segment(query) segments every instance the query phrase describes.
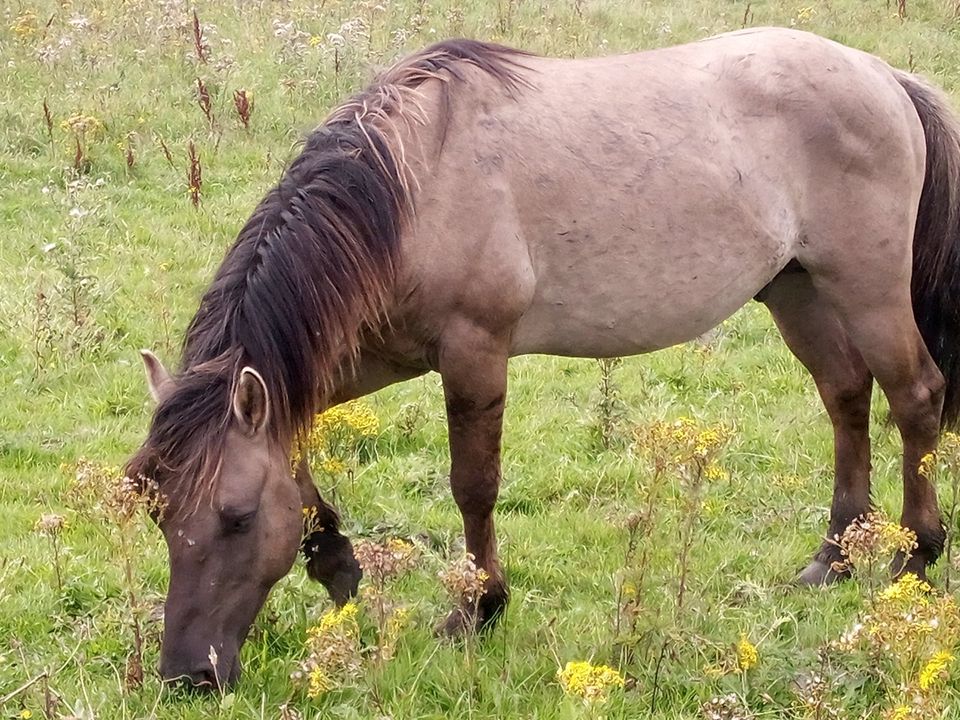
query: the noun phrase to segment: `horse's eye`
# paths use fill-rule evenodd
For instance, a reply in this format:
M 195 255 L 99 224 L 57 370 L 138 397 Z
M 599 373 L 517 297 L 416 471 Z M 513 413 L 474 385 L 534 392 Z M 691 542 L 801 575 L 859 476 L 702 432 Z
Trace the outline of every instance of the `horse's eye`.
M 241 534 L 250 530 L 257 512 L 256 510 L 239 513 L 221 510 L 221 523 L 225 534 Z

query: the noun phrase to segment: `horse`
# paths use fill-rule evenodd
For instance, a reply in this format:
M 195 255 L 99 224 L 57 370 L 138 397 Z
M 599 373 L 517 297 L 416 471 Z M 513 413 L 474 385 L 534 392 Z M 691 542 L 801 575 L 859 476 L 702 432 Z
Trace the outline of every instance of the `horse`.
M 827 539 L 870 510 L 869 409 L 874 378 L 885 394 L 903 443 L 903 524 L 916 532 L 917 546 L 902 568 L 923 578 L 946 541 L 933 485 L 917 467 L 960 413 L 960 125 L 941 93 L 919 77 L 892 68 L 876 57 L 814 35 L 788 29 L 750 29 L 670 48 L 591 59 L 551 59 L 476 40 L 447 40 L 402 59 L 327 116 L 253 212 L 222 262 L 186 332 L 180 369 L 171 374 L 151 352 L 143 351 L 147 381 L 156 405 L 146 440 L 127 465 L 127 475 L 159 489 L 166 506 L 158 521 L 169 551 L 170 573 L 160 665 L 161 676 L 202 686 L 233 682 L 240 676 L 239 650 L 269 591 L 303 551 L 309 573 L 341 604 L 356 592 L 360 571 L 335 509 L 322 499 L 304 463 L 292 467 L 291 450 L 323 409 L 434 370 L 441 376 L 448 422 L 451 493 L 462 515 L 466 549 L 488 576 L 478 605 L 454 608 L 441 627 L 450 636 L 493 625 L 509 600 L 494 529 L 508 358 L 527 353 L 599 358 L 650 352 L 696 338 L 754 299 L 766 305 L 789 348 L 812 375 L 835 433 L 835 480 Z M 825 540 L 798 580 L 816 586 L 843 579 L 836 545 Z M 304 513 L 314 519 L 302 538 Z

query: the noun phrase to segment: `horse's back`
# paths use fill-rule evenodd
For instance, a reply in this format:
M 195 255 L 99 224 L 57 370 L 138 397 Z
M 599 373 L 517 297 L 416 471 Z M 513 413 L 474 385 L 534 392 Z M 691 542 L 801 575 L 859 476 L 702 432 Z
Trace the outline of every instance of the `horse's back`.
M 456 203 L 465 195 L 480 199 L 453 229 L 446 214 L 445 250 L 431 261 L 443 265 L 464 254 L 450 251 L 449 242 L 467 244 L 470 269 L 444 267 L 442 273 L 468 272 L 460 282 L 445 285 L 460 295 L 455 306 L 497 307 L 492 298 L 504 298 L 505 317 L 516 317 L 512 351 L 594 356 L 645 352 L 688 340 L 722 321 L 760 291 L 790 261 L 808 251 L 808 221 L 818 210 L 808 204 L 829 182 L 828 192 L 839 193 L 848 174 L 882 184 L 915 183 L 910 133 L 916 131 L 912 107 L 884 62 L 810 34 L 786 30 L 756 30 L 729 34 L 697 43 L 630 55 L 578 60 L 523 58 L 534 87 L 512 98 L 467 100 L 454 113 L 433 189 L 435 204 Z

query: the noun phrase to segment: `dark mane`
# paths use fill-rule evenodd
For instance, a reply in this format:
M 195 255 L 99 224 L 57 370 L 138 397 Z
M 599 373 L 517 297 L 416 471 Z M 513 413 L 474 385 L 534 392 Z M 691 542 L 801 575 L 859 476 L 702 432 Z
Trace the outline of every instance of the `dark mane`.
M 158 405 L 146 443 L 128 465 L 129 476 L 162 477 L 175 474 L 191 483 L 214 480 L 219 453 L 229 422 L 233 381 L 246 364 L 262 374 L 271 397 L 270 433 L 277 441 L 288 441 L 308 429 L 322 400 L 356 355 L 361 335 L 381 320 L 396 280 L 401 228 L 413 210 L 402 144 L 398 140 L 397 122 L 426 123 L 416 89 L 432 78 L 442 82 L 441 117 L 429 119 L 441 125 L 441 138 L 448 120 L 450 85 L 467 81 L 466 68 L 473 67 L 498 80 L 510 93 L 526 83 L 517 60 L 523 53 L 501 46 L 464 39 L 437 44 L 402 60 L 379 76 L 369 87 L 333 111 L 326 121 L 306 139 L 302 151 L 259 205 L 228 252 L 186 333 L 182 362 L 173 392 Z

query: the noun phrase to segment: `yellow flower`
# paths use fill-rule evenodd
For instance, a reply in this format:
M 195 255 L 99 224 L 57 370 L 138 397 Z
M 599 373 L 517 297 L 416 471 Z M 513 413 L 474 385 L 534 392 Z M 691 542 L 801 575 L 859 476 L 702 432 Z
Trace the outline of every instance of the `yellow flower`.
M 359 674 L 361 664 L 359 627 L 357 623 L 358 605 L 351 602 L 336 610 L 331 610 L 323 615 L 318 624 L 307 629 L 307 642 L 308 656 L 301 662 L 299 671 L 294 676 L 307 679 L 307 693 L 312 699 L 343 685 Z
M 725 480 L 728 476 L 728 474 L 722 467 L 715 463 L 709 463 L 705 469 L 704 474 L 707 480 L 716 481 Z
M 911 709 L 905 705 L 899 705 L 888 716 L 890 720 L 908 720 L 911 714 Z
M 745 672 L 751 669 L 757 665 L 759 660 L 759 654 L 757 648 L 747 637 L 745 633 L 741 633 L 740 638 L 736 646 L 737 662 L 740 669 Z
M 324 635 L 334 629 L 340 628 L 346 625 L 350 625 L 355 624 L 358 611 L 358 607 L 356 603 L 352 602 L 348 602 L 342 608 L 331 610 L 325 613 L 318 624 L 308 629 L 308 634 L 312 637 L 318 637 Z
M 722 665 L 714 664 L 708 664 L 703 667 L 704 675 L 711 679 L 716 679 L 721 677 L 727 672 Z
M 409 624 L 409 609 L 402 607 L 398 607 L 390 614 L 384 634 L 380 639 L 380 649 L 379 651 L 381 659 L 388 660 L 392 658 L 401 635 L 403 631 Z
M 334 475 L 341 473 L 346 469 L 345 463 L 341 460 L 337 458 L 326 458 L 321 463 L 321 468 L 329 474 Z
M 397 637 L 400 633 L 409 623 L 409 609 L 401 607 L 394 610 L 389 619 L 387 631 L 388 635 L 393 638 Z
M 96 117 L 80 113 L 76 113 L 60 123 L 61 129 L 74 135 L 81 138 L 88 134 L 93 135 L 98 135 L 103 131 L 104 127 L 103 123 Z
M 947 670 L 954 657 L 949 651 L 939 651 L 931 658 L 920 672 L 918 680 L 918 684 L 921 690 L 926 691 L 942 680 L 947 676 Z
M 564 691 L 568 695 L 581 698 L 587 702 L 604 702 L 608 697 L 611 689 L 624 686 L 624 678 L 614 669 L 604 665 L 595 666 L 585 660 L 579 662 L 568 662 L 565 667 L 557 672 L 558 679 Z
M 26 12 L 17 17 L 13 25 L 10 26 L 10 30 L 21 40 L 26 40 L 33 36 L 37 31 L 37 17 L 35 13 L 31 12 Z
M 360 400 L 354 400 L 331 408 L 317 417 L 314 426 L 314 431 L 323 433 L 333 430 L 350 429 L 365 437 L 374 436 L 379 430 L 379 420 L 371 408 Z
M 308 677 L 308 688 L 307 693 L 310 698 L 315 698 L 335 688 L 336 684 L 329 676 L 322 667 L 318 665 L 310 670 Z
M 928 452 L 921 458 L 918 469 L 918 474 L 926 478 L 930 478 L 936 465 L 936 454 L 933 452 Z
M 22 720 L 30 720 L 32 717 L 32 711 L 28 709 L 24 709 L 20 712 L 19 717 Z
M 390 538 L 387 542 L 387 546 L 388 550 L 394 553 L 405 555 L 411 553 L 414 548 L 413 544 L 405 540 L 398 538 Z
M 881 602 L 900 602 L 905 601 L 911 604 L 925 601 L 932 590 L 931 586 L 918 578 L 914 573 L 906 573 L 895 583 L 891 585 L 881 592 L 878 597 Z

